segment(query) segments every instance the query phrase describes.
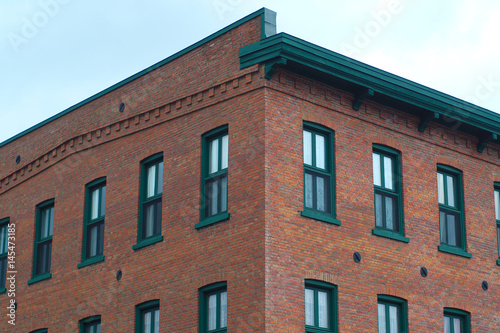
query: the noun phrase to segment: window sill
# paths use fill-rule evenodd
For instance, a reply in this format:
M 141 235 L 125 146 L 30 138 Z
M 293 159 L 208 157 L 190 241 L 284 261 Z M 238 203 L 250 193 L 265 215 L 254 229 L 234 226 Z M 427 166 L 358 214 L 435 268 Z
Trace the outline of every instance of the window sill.
M 0 288 L 0 294 L 5 293 L 7 289 L 4 287 L 5 288 Z
M 161 235 L 156 235 L 142 240 L 137 243 L 138 244 L 133 245 L 133 250 L 137 250 L 150 245 L 163 241 L 163 236 Z
M 223 213 L 213 216 L 212 216 L 209 218 L 204 219 L 195 225 L 195 229 L 197 229 L 216 223 L 230 218 L 230 213 L 225 212 L 227 213 Z
M 333 332 L 333 331 L 329 329 L 319 328 L 310 327 L 308 326 L 305 331 L 307 333 L 326 333 Z
M 105 260 L 105 256 L 101 255 L 98 255 L 84 260 L 79 264 L 78 263 L 77 268 L 80 268 L 88 266 Z
M 461 248 L 456 247 L 445 244 L 442 244 L 438 246 L 439 251 L 448 253 L 464 257 L 469 258 L 473 257 L 472 256 L 472 255 Z
M 372 230 L 372 234 L 378 236 L 387 238 L 406 243 L 409 243 L 410 239 L 396 232 L 390 230 L 378 228 L 376 228 Z
M 341 221 L 337 220 L 333 216 L 320 213 L 313 211 L 308 210 L 304 210 L 302 211 L 301 212 L 301 216 L 306 217 L 325 222 L 336 225 L 341 225 Z
M 47 273 L 40 275 L 33 278 L 27 282 L 28 284 L 29 285 L 30 285 L 37 282 L 47 279 L 51 278 L 52 274 L 50 273 Z

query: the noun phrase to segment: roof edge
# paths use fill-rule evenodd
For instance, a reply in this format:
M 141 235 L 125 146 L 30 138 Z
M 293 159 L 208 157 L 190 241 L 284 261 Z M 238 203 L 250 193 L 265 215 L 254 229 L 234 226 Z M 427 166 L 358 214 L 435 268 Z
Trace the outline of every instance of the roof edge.
M 270 76 L 274 72 L 272 67 L 278 65 L 286 68 L 292 62 L 297 63 L 330 76 L 339 78 L 361 87 L 372 89 L 374 93 L 383 95 L 447 117 L 453 118 L 493 134 L 500 135 L 500 114 L 458 98 L 391 73 L 361 62 L 325 48 L 285 33 L 280 33 L 255 43 L 242 47 L 239 52 L 241 69 L 259 63 L 268 64 Z
M 231 30 L 261 15 L 261 40 L 276 34 L 276 12 L 275 12 L 264 7 L 256 11 L 215 32 L 199 41 L 177 52 L 170 56 L 111 86 L 62 111 L 35 125 L 0 143 L 0 148 L 33 131 L 51 122 L 96 99 L 107 94 L 144 75 L 178 58 L 204 44 L 205 44 Z

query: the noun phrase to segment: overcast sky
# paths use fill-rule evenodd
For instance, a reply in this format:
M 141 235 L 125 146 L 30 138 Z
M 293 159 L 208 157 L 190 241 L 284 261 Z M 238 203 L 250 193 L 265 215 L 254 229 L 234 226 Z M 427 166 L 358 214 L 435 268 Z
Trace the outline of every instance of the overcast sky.
M 84 0 L 16 0 L 0 1 L 0 143 L 19 133 L 163 59 L 263 7 L 276 11 L 278 32 L 284 32 L 459 98 L 469 101 L 493 111 L 500 113 L 500 1 L 496 0 L 301 0 L 142 0 Z

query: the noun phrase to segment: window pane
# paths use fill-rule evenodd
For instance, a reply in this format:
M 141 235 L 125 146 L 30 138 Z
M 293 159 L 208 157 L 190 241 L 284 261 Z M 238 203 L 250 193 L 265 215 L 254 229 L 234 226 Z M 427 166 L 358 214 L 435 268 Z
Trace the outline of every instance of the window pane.
M 211 206 L 210 208 L 211 210 L 211 215 L 214 215 L 218 213 L 219 190 L 219 181 L 215 181 L 211 183 L 211 203 L 210 201 Z
M 379 333 L 387 333 L 386 330 L 386 324 L 385 305 L 383 304 L 378 304 L 378 319 L 379 329 Z
M 390 333 L 399 333 L 398 322 L 398 308 L 395 306 L 389 306 L 390 320 Z
M 154 231 L 155 215 L 155 206 L 154 204 L 150 204 L 145 207 L 145 220 L 144 218 L 145 228 L 143 238 L 151 237 L 152 236 Z
M 157 310 L 159 309 L 155 310 L 154 314 L 155 316 L 155 320 L 154 333 L 159 333 L 159 310 Z
M 394 189 L 393 180 L 393 173 L 392 160 L 390 157 L 384 156 L 384 172 L 385 188 L 390 189 Z
M 152 165 L 148 167 L 147 172 L 147 198 L 151 197 L 155 195 L 155 183 L 156 165 Z
M 455 194 L 455 189 L 454 178 L 450 176 L 446 176 L 447 182 L 447 203 L 449 206 L 456 207 L 455 199 L 454 192 Z
M 220 295 L 221 308 L 220 311 L 220 328 L 223 328 L 227 326 L 227 292 L 222 292 Z
M 454 328 L 454 333 L 461 333 L 462 331 L 461 323 L 461 319 L 457 318 L 453 318 Z
M 163 187 L 163 162 L 158 163 L 157 179 L 156 189 L 157 188 L 156 194 L 158 194 L 162 193 Z
M 210 142 L 209 157 L 209 174 L 212 173 L 216 172 L 220 169 L 218 167 L 219 147 L 219 139 L 215 139 Z
M 53 229 L 54 207 L 49 207 L 47 211 L 48 211 L 48 236 L 52 236 L 53 234 Z
M 500 225 L 497 225 L 497 238 L 498 246 L 499 258 L 500 256 Z
M 151 329 L 151 312 L 146 312 L 144 313 L 143 324 L 143 332 L 148 333 L 150 333 Z
M 310 289 L 305 289 L 305 324 L 311 326 L 315 325 L 314 324 L 314 291 Z
M 438 202 L 441 204 L 445 204 L 444 197 L 444 178 L 443 174 L 439 173 L 437 173 L 438 187 Z
M 497 190 L 495 190 L 494 193 L 495 211 L 496 220 L 500 220 L 500 192 Z
M 225 135 L 221 138 L 222 142 L 221 163 L 221 169 L 224 169 L 228 167 L 228 135 Z
M 393 198 L 388 196 L 386 196 L 385 199 L 385 210 L 386 224 L 386 228 L 392 230 L 396 229 L 394 228 L 393 199 Z
M 380 194 L 376 193 L 375 196 L 375 214 L 376 226 L 379 227 L 383 227 L 383 206 L 382 197 Z
M 105 210 L 106 192 L 106 186 L 103 186 L 101 189 L 101 198 L 100 202 L 101 206 L 101 216 L 104 216 L 105 214 Z
M 325 182 L 324 178 L 320 177 L 316 177 L 316 187 L 317 191 L 316 195 L 317 201 L 317 210 L 322 211 L 326 211 L 326 205 L 325 207 L 326 199 L 325 186 Z
M 443 243 L 447 243 L 446 230 L 446 213 L 442 211 L 441 210 L 439 214 L 440 218 L 440 230 L 441 242 Z
M 327 294 L 326 292 L 318 291 L 318 316 L 319 324 L 318 326 L 322 328 L 328 328 L 328 307 Z
M 208 330 L 212 330 L 216 329 L 216 324 L 217 320 L 216 313 L 217 297 L 214 293 L 214 295 L 210 295 L 208 299 Z
M 94 227 L 90 228 L 89 236 L 89 240 L 88 244 L 89 248 L 89 256 L 92 257 L 96 255 L 97 253 L 98 231 L 98 227 L 96 226 L 92 226 Z
M 7 228 L 7 224 L 6 224 L 1 227 L 0 228 L 0 254 L 8 253 L 7 252 L 7 246 L 8 242 L 7 241 L 8 233 Z M 1 278 L 1 274 L 0 276 Z
M 1 276 L 0 284 L 0 288 L 4 288 L 5 287 L 6 279 L 3 277 L 6 277 L 7 265 L 7 257 L 2 257 L 4 258 L 0 259 L 0 278 Z
M 450 324 L 450 318 L 448 317 L 444 317 L 444 333 L 451 333 Z
M 448 244 L 453 246 L 457 246 L 457 237 L 456 232 L 459 231 L 455 228 L 456 226 L 456 218 L 455 216 L 451 214 L 447 214 L 447 219 L 446 217 L 447 223 L 447 230 Z
M 326 153 L 325 148 L 325 137 L 321 135 L 316 134 L 315 136 L 316 150 L 316 167 L 323 169 L 325 169 L 325 157 Z
M 374 181 L 374 185 L 381 186 L 381 172 L 380 165 L 381 167 L 380 160 L 380 155 L 377 153 L 373 153 L 373 171 Z
M 304 164 L 312 165 L 312 133 L 304 130 L 303 133 L 303 154 Z
M 305 207 L 308 208 L 313 208 L 313 178 L 311 174 L 305 173 L 305 185 L 304 183 L 305 188 L 304 193 L 305 191 Z
M 220 185 L 221 187 L 220 192 L 221 212 L 226 211 L 227 211 L 227 190 L 228 186 L 227 181 L 227 176 L 226 176 L 220 179 Z
M 51 222 L 51 208 L 46 208 L 48 209 L 43 209 L 41 215 L 41 222 L 40 239 L 46 238 L 52 234 L 51 229 L 52 229 Z
M 99 322 L 96 327 L 95 333 L 101 333 L 101 325 Z
M 97 219 L 95 218 L 99 217 L 99 189 L 96 189 L 92 191 L 91 198 L 91 219 Z

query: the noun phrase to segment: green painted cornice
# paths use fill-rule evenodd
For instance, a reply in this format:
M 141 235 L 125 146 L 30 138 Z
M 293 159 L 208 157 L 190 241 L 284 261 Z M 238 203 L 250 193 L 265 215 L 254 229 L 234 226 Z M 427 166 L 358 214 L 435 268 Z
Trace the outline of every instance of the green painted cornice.
M 487 135 L 495 140 L 500 132 L 500 114 L 491 111 L 406 79 L 371 66 L 324 48 L 284 33 L 279 33 L 255 43 L 241 48 L 239 53 L 241 69 L 259 63 L 265 63 L 265 77 L 270 79 L 278 66 L 309 76 L 335 86 L 347 87 L 356 97 L 352 109 L 359 109 L 360 104 L 366 98 L 390 105 L 409 105 L 413 111 L 420 115 L 422 119 L 421 129 L 425 129 L 427 123 L 431 120 L 435 121 L 439 119 L 446 121 L 453 119 L 453 125 L 464 124 L 468 131 L 473 131 L 475 135 Z
M 261 39 L 267 38 L 275 34 L 276 34 L 276 12 L 273 11 L 266 8 L 261 8 L 253 13 L 210 35 L 194 44 L 137 73 L 92 96 L 57 114 L 41 122 L 5 141 L 0 143 L 0 147 L 4 146 L 13 141 L 71 112 L 76 109 L 101 97 L 121 87 L 134 80 L 139 78 L 160 67 L 180 57 L 204 44 L 208 43 L 213 40 L 219 37 L 225 33 L 260 16 L 261 20 L 261 32 L 260 30 Z

